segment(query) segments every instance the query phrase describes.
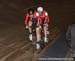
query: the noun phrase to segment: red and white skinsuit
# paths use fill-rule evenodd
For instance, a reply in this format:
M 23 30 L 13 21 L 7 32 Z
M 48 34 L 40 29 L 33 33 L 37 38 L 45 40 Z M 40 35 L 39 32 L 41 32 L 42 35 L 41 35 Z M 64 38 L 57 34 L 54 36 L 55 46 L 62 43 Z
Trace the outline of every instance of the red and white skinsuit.
M 39 14 L 39 15 L 42 21 L 42 24 L 46 24 L 45 23 L 49 24 L 50 23 L 50 19 L 47 12 L 44 10 L 40 13 Z
M 37 41 L 38 43 L 41 38 L 40 31 L 40 29 L 38 25 L 42 24 L 42 21 L 40 17 L 38 12 L 34 11 L 34 13 L 35 14 L 31 15 L 28 13 L 26 14 L 25 25 L 27 26 L 29 26 L 29 28 L 30 29 L 32 28 L 30 27 L 29 24 L 30 19 L 33 25 L 33 23 L 33 18 L 37 18 L 35 19 L 34 20 L 35 21 L 37 21 L 36 26 L 37 26 L 36 29 L 36 35 Z M 30 35 L 32 32 L 32 30 L 30 30 L 29 29 Z M 32 40 L 32 38 L 29 39 Z
M 41 24 L 42 24 L 42 21 L 39 15 L 35 10 L 33 15 L 31 15 L 28 13 L 26 13 L 25 24 L 27 27 L 29 20 L 30 17 L 32 20 L 32 18 L 36 18 L 38 23 Z
M 42 21 L 42 26 L 41 24 L 42 28 L 42 32 L 43 31 L 45 30 L 43 28 L 45 24 L 47 27 L 47 31 L 48 29 L 48 24 L 50 24 L 50 19 L 47 12 L 44 10 L 40 13 L 38 12 L 40 17 Z

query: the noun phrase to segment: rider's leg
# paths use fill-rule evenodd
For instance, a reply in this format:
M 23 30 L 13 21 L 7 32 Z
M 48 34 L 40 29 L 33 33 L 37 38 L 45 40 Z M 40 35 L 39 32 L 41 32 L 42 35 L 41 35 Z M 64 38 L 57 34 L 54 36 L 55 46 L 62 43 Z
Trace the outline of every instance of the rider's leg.
M 47 34 L 50 34 L 49 29 L 49 24 L 47 24 Z
M 29 40 L 32 40 L 32 31 L 31 27 L 32 25 L 32 21 L 29 21 L 28 26 L 29 24 L 28 30 L 29 28 Z
M 36 37 L 37 41 L 36 45 L 36 49 L 40 49 L 40 44 L 39 43 L 41 39 L 41 36 L 40 31 L 41 31 L 39 27 L 37 27 L 36 30 Z
M 48 25 L 47 23 L 44 27 L 44 37 L 45 35 L 44 41 L 47 42 L 48 42 L 47 37 Z

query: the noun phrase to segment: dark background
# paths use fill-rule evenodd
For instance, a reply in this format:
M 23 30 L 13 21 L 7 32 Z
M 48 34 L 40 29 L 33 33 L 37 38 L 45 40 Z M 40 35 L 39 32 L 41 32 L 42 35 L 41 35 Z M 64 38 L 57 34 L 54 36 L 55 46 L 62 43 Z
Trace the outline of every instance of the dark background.
M 65 28 L 66 30 L 66 27 L 68 24 L 75 23 L 75 0 L 10 0 L 12 1 L 8 0 L 0 0 L 0 24 L 2 21 L 2 23 L 17 24 L 24 25 L 24 15 L 29 7 L 33 7 L 37 8 L 39 6 L 43 6 L 45 10 L 46 9 L 48 11 L 49 15 L 51 18 L 51 26 L 50 24 L 51 27 L 56 25 L 61 28 L 64 29 Z

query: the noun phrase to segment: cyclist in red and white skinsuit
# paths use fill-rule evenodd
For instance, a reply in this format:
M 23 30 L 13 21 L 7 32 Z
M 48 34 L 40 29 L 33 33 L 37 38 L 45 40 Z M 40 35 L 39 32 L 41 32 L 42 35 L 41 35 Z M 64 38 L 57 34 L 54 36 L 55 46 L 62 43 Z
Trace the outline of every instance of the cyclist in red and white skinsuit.
M 47 37 L 48 30 L 48 26 L 50 22 L 50 19 L 48 15 L 47 11 L 44 10 L 43 7 L 39 7 L 38 6 L 37 11 L 39 14 L 42 21 L 42 26 L 44 30 L 44 34 L 45 38 L 44 36 L 44 42 L 48 42 Z
M 39 12 L 37 12 L 32 8 L 28 9 L 28 12 L 26 13 L 25 22 L 26 28 L 29 29 L 29 34 L 30 32 L 29 37 L 29 39 L 32 40 L 32 31 L 31 27 L 33 24 L 34 22 L 36 26 L 36 32 L 37 42 L 39 43 L 35 44 L 38 46 L 35 48 L 39 49 L 40 47 L 39 41 L 41 40 L 40 27 L 40 26 L 42 23 L 42 21 L 38 13 Z

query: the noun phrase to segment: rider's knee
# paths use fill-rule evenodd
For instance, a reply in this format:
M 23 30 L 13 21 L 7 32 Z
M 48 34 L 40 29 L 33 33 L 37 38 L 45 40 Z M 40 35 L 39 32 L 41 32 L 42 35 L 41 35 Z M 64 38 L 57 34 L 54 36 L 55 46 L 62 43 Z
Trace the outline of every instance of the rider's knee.
M 36 31 L 39 31 L 40 28 L 38 27 L 36 27 Z
M 30 20 L 28 23 L 29 28 L 30 27 L 32 26 L 32 22 Z

